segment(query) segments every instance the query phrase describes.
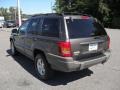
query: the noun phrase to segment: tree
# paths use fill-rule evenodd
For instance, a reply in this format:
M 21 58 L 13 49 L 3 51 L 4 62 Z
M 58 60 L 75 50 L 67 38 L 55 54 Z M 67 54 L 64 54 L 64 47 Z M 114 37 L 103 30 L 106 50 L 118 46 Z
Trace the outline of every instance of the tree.
M 112 15 L 116 16 L 120 16 L 120 0 L 108 0 L 108 4 L 111 10 Z
M 9 18 L 8 10 L 9 9 L 1 7 L 0 10 L 0 16 L 4 16 L 6 20 L 7 19 Z
M 4 16 L 5 18 L 5 20 L 14 20 L 18 19 L 18 9 L 16 7 L 12 7 L 6 8 L 1 7 L 0 10 L 0 16 Z M 22 15 L 22 10 L 21 13 Z
M 117 28 L 115 27 L 120 28 L 120 0 L 109 0 L 108 4 L 111 10 L 110 15 L 110 16 L 112 20 L 111 19 L 112 23 L 112 27 Z
M 101 21 L 104 22 L 105 18 L 108 17 L 109 17 L 110 10 L 108 4 L 107 5 L 107 0 L 56 0 L 54 7 L 54 9 L 57 13 L 66 12 L 75 12 L 89 14 L 97 18 Z
M 15 20 L 17 13 L 16 12 L 16 8 L 14 7 L 10 7 L 9 10 L 10 18 L 11 20 Z

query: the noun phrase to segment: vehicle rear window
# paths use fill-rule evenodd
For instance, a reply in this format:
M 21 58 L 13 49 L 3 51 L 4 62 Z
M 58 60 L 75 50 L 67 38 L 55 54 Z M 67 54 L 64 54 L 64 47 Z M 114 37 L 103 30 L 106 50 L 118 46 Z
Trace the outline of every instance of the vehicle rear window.
M 85 38 L 89 37 L 98 36 L 106 35 L 106 32 L 102 26 L 97 22 L 96 22 L 92 19 L 66 19 L 67 26 L 69 34 L 69 37 L 72 38 Z

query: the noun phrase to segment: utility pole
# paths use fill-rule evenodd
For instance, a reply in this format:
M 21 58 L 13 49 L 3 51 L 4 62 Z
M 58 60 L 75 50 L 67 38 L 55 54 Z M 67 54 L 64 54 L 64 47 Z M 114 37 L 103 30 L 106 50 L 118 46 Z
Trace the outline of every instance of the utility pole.
M 18 8 L 14 7 L 14 16 L 15 18 L 14 19 L 16 23 L 16 9 Z
M 18 18 L 19 26 L 21 26 L 21 15 L 20 8 L 20 4 L 19 0 L 17 0 L 17 4 L 18 12 Z

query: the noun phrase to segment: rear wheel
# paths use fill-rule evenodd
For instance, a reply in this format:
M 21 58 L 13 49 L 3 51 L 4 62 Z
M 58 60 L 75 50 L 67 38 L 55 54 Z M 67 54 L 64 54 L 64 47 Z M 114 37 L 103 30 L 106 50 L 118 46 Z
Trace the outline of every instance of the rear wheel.
M 37 74 L 38 75 L 40 79 L 44 80 L 49 79 L 53 76 L 53 71 L 50 66 L 47 62 L 45 56 L 41 54 L 37 54 L 35 58 L 35 67 Z

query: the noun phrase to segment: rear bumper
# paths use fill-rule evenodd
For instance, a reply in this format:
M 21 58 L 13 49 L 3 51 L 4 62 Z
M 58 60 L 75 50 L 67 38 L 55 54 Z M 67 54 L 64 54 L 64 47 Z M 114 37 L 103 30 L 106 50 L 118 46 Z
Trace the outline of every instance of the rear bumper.
M 103 64 L 104 63 L 109 59 L 110 55 L 110 51 L 106 51 L 108 52 L 105 52 L 103 57 L 96 58 L 94 59 L 90 59 L 85 61 L 79 62 L 81 61 L 72 60 L 74 59 L 70 57 L 64 58 L 66 57 L 61 57 L 56 55 L 50 54 L 47 55 L 47 59 L 50 64 L 52 68 L 53 69 L 61 71 L 66 72 L 78 71 L 92 66 L 97 64 L 102 63 Z

